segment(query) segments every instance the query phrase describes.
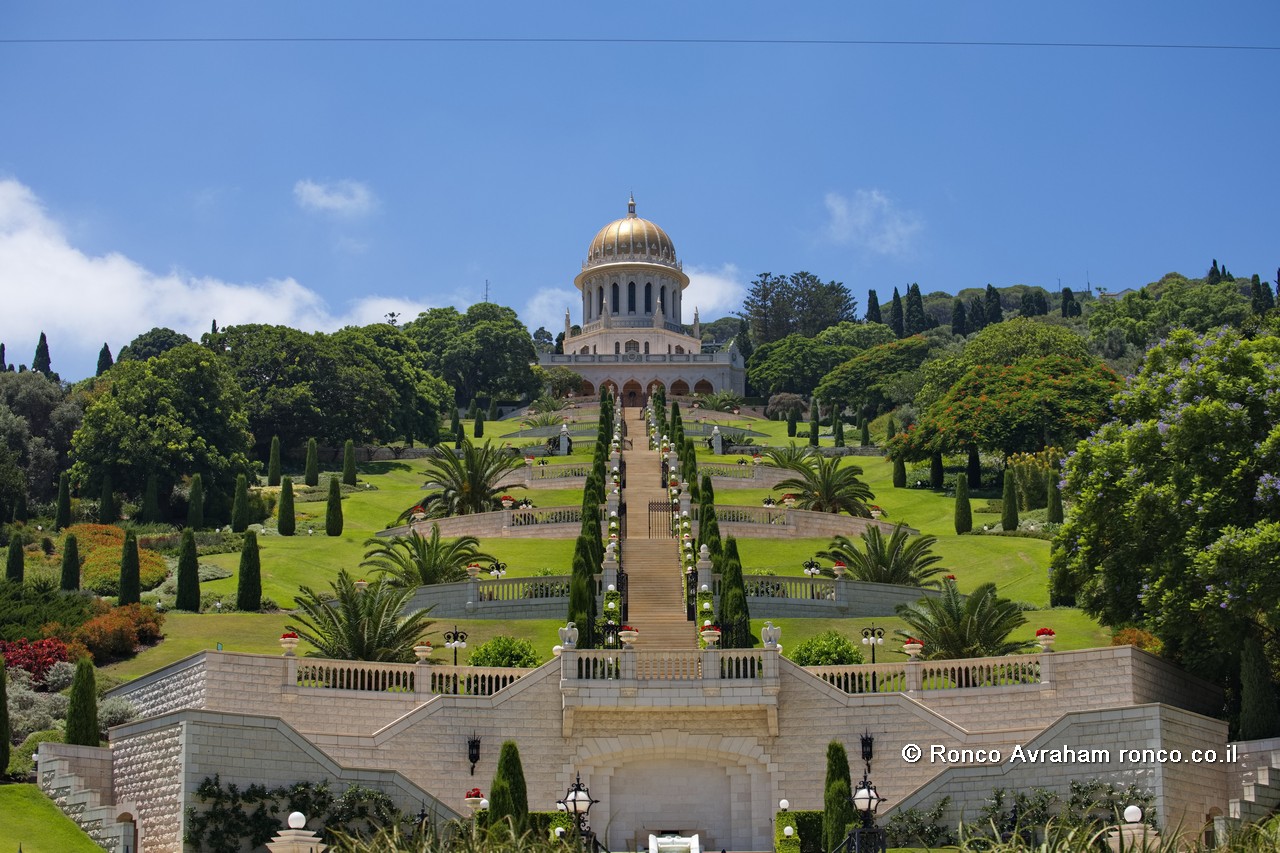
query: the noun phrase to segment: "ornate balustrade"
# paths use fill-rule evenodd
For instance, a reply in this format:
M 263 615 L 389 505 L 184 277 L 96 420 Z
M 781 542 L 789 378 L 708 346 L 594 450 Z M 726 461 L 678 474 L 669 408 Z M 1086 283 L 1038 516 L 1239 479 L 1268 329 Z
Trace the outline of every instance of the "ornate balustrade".
M 982 658 L 871 664 L 844 666 L 804 667 L 805 671 L 845 693 L 852 694 L 950 690 L 980 688 L 997 688 L 1045 684 L 1041 654 Z
M 510 514 L 507 525 L 515 527 L 552 524 L 581 524 L 581 507 L 566 506 L 541 508 L 523 508 L 507 510 Z
M 794 577 L 785 576 L 746 576 L 744 582 L 747 598 L 776 598 L 821 601 L 834 601 L 836 597 L 836 580 L 828 578 Z M 715 592 L 720 595 L 720 584 L 717 576 Z
M 658 687 L 667 682 L 709 681 L 721 682 L 777 680 L 777 651 L 773 649 L 735 649 L 669 650 L 624 649 L 620 650 L 569 650 L 562 654 L 562 680 L 585 682 L 620 679 L 632 682 L 645 682 L 648 687 Z
M 418 696 L 433 695 L 463 695 L 486 696 L 497 692 L 532 671 L 531 669 L 491 667 L 443 666 L 320 659 L 292 659 L 289 680 L 294 687 L 302 689 L 342 690 L 377 693 L 412 693 Z
M 741 524 L 768 525 L 789 525 L 793 523 L 790 515 L 794 511 L 779 507 L 716 506 L 717 519 L 720 524 L 736 523 Z
M 570 576 L 565 575 L 525 578 L 505 578 L 478 582 L 478 594 L 481 601 L 508 601 L 553 598 L 568 598 L 569 591 Z
M 529 467 L 530 478 L 536 480 L 547 480 L 577 478 L 585 478 L 589 474 L 591 466 L 587 464 L 569 464 L 553 465 L 549 464 L 545 466 L 534 465 Z

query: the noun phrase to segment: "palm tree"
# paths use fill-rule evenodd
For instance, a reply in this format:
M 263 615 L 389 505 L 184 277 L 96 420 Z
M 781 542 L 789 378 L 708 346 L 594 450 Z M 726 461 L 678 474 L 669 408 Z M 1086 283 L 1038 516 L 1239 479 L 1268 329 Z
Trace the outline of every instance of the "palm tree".
M 324 596 L 305 586 L 301 587 L 297 602 L 299 613 L 295 618 L 298 624 L 286 626 L 315 647 L 317 656 L 343 660 L 410 662 L 415 658 L 413 647 L 419 643 L 432 623 L 425 609 L 402 615 L 405 606 L 414 593 L 414 588 L 398 588 L 383 578 L 361 590 L 344 569 L 331 585 L 332 593 Z
M 939 587 L 941 580 L 930 578 L 943 572 L 943 568 L 933 566 L 942 559 L 930 551 L 937 541 L 935 537 L 927 535 L 911 538 L 903 523 L 898 523 L 886 540 L 878 526 L 871 527 L 860 534 L 864 548 L 856 547 L 849 538 L 841 535 L 835 536 L 827 550 L 818 552 L 818 557 L 844 562 L 852 579 L 868 582 L 924 587 Z
M 372 567 L 374 571 L 386 574 L 395 585 L 408 587 L 461 581 L 467 578 L 465 566 L 481 560 L 493 562 L 492 556 L 479 550 L 479 539 L 466 535 L 453 540 L 441 539 L 438 525 L 432 524 L 430 536 L 425 538 L 415 529 L 407 536 L 394 536 L 387 539 L 373 537 L 366 540 L 367 550 L 361 565 Z
M 425 488 L 433 491 L 421 503 L 431 517 L 445 517 L 492 511 L 498 508 L 499 481 L 508 473 L 523 464 L 522 459 L 506 454 L 503 449 L 488 442 L 478 446 L 465 438 L 461 444 L 461 457 L 456 455 L 454 449 L 442 444 L 436 446 L 426 469 L 428 477 Z M 513 484 L 503 488 L 523 488 L 523 484 Z
M 896 614 L 910 626 L 910 631 L 898 630 L 899 636 L 917 638 L 924 644 L 923 657 L 931 659 L 969 658 L 1012 654 L 1034 645 L 1034 641 L 1012 641 L 1007 637 L 1027 620 L 1015 602 L 998 597 L 994 583 L 984 583 L 967 596 L 960 595 L 954 580 L 948 579 L 943 582 L 941 596 L 923 598 L 918 603 L 898 605 Z
M 807 467 L 808 461 L 813 454 L 811 449 L 808 445 L 800 444 L 789 444 L 775 448 L 770 448 L 767 452 L 766 457 L 770 465 L 786 469 L 794 469 Z
M 837 513 L 844 511 L 854 516 L 871 517 L 870 502 L 874 496 L 870 489 L 859 477 L 864 470 L 856 465 L 841 465 L 841 458 L 835 457 L 812 456 L 804 461 L 788 467 L 800 475 L 775 484 L 774 490 L 794 494 L 798 508 L 822 512 Z

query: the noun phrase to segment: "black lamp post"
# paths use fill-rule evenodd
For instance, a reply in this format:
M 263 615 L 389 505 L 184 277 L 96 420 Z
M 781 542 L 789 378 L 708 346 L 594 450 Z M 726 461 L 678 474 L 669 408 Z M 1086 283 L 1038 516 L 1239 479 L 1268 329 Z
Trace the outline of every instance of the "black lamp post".
M 883 644 L 884 630 L 873 625 L 862 629 L 862 644 L 870 647 L 872 664 L 876 664 L 876 647 Z
M 495 560 L 491 562 L 490 573 L 492 577 L 499 579 L 506 575 L 507 565 L 505 562 Z
M 860 736 L 861 746 L 861 756 L 864 762 L 864 773 L 852 795 L 852 803 L 861 816 L 861 826 L 852 830 L 845 846 L 847 853 L 884 853 L 887 849 L 887 839 L 883 830 L 875 825 L 875 814 L 880 804 L 886 800 L 879 795 L 869 777 L 874 747 L 874 737 L 867 732 Z
M 458 648 L 466 648 L 466 639 L 468 635 L 465 631 L 460 631 L 455 624 L 453 631 L 445 631 L 443 635 L 446 641 L 445 647 L 453 649 L 453 665 L 458 666 Z
M 594 835 L 588 823 L 588 814 L 592 806 L 599 801 L 592 798 L 588 787 L 581 782 L 580 773 L 576 773 L 575 782 L 568 787 L 565 797 L 557 803 L 575 822 L 578 834 L 586 851 L 594 851 L 596 845 Z

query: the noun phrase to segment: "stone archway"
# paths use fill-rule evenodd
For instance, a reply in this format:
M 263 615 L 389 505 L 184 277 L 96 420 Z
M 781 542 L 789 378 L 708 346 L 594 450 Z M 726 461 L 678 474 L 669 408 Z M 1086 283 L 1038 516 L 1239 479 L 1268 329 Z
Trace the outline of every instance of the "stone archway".
M 696 382 L 693 390 L 695 394 L 708 394 L 713 393 L 713 388 L 712 384 L 709 380 L 703 379 Z
M 643 392 L 642 388 L 639 382 L 635 380 L 629 380 L 623 385 L 622 392 L 622 403 L 627 406 L 635 406 L 639 404 L 641 400 Z
M 670 396 L 689 396 L 689 385 L 684 379 L 674 381 L 671 385 Z
M 594 397 L 597 393 L 595 388 L 590 381 L 584 379 L 579 392 L 581 396 L 588 397 Z

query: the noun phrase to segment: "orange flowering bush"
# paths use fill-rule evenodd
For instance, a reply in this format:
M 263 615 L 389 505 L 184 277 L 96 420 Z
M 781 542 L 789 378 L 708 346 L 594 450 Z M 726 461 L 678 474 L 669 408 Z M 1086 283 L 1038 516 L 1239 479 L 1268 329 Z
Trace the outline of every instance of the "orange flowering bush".
M 76 535 L 79 549 L 82 558 L 81 577 L 81 588 L 104 595 L 118 594 L 120 565 L 124 539 L 124 532 L 121 528 L 109 525 L 82 524 L 68 527 L 64 532 Z M 139 558 L 141 587 L 145 589 L 151 589 L 163 582 L 168 574 L 168 567 L 160 554 L 147 549 L 139 549 Z

